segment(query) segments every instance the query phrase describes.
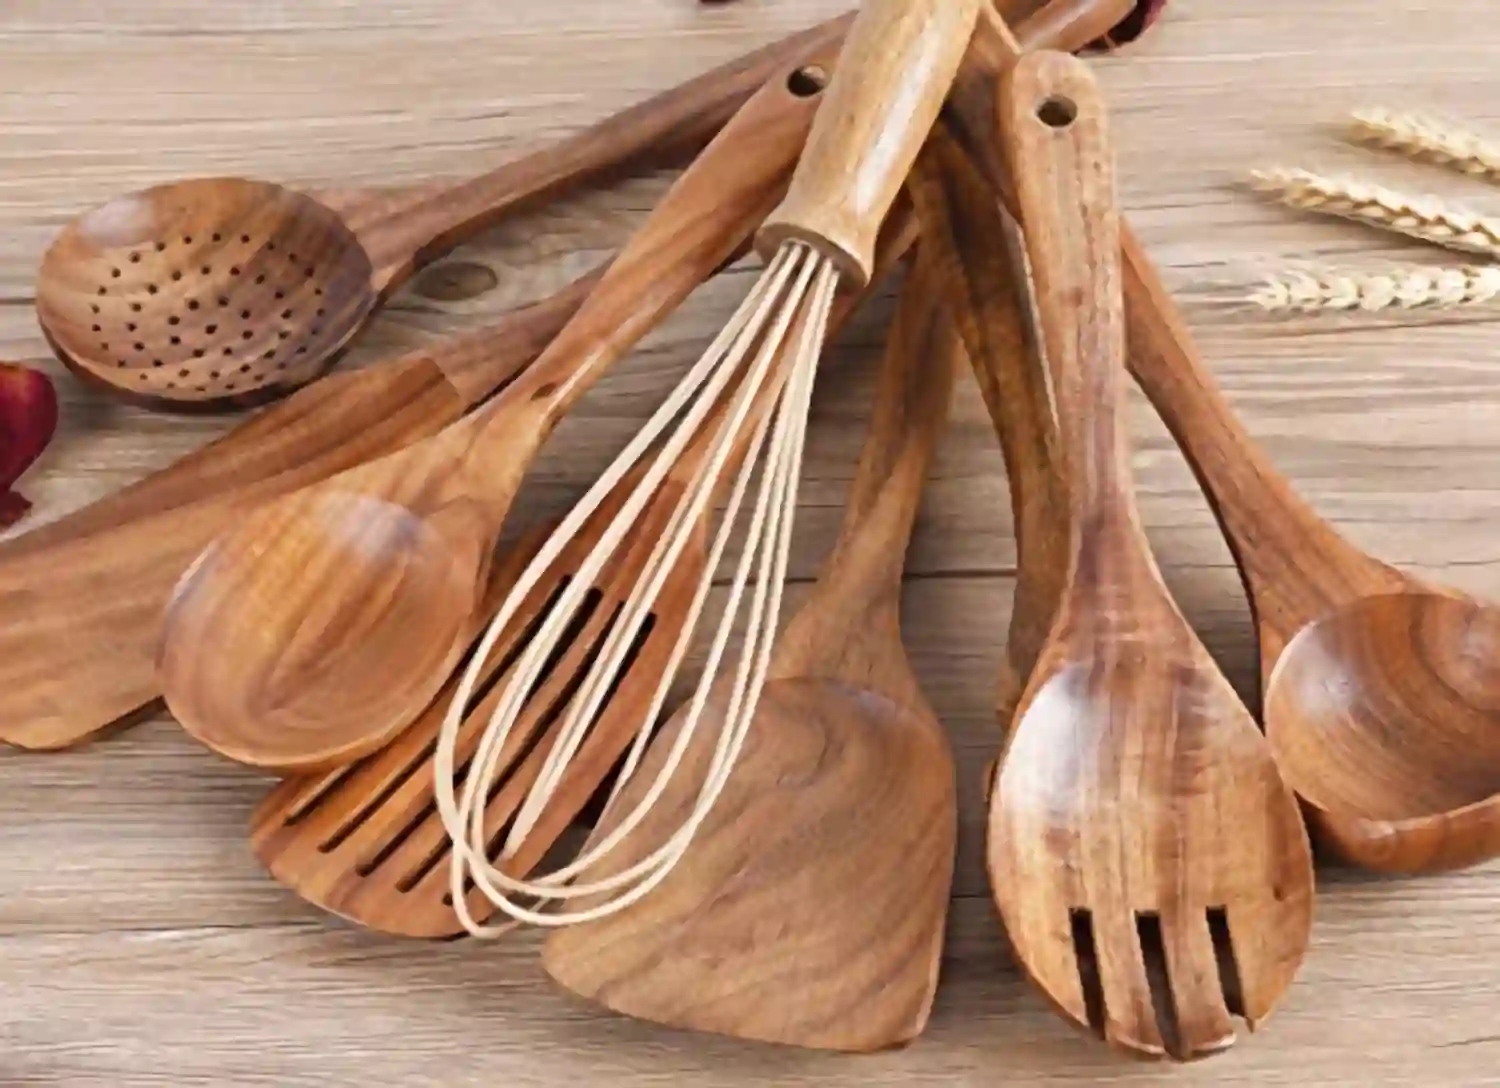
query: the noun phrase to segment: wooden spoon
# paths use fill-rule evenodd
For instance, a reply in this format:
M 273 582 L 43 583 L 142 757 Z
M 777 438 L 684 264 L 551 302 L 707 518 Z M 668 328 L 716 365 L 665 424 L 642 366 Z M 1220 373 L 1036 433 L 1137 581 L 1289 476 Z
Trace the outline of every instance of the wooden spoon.
M 467 182 L 391 203 L 355 228 L 314 197 L 266 182 L 235 178 L 197 179 L 159 186 L 116 199 L 79 217 L 61 233 L 42 260 L 37 287 L 37 317 L 60 359 L 81 376 L 128 399 L 156 408 L 226 408 L 278 397 L 322 374 L 393 292 L 418 270 L 514 212 L 643 162 L 679 159 L 703 147 L 749 96 L 777 73 L 829 48 L 845 32 L 847 17 L 820 25 L 636 105 L 574 136 Z
M 900 576 L 927 466 L 947 408 L 958 352 L 956 338 L 940 316 L 931 278 L 920 269 L 910 278 L 891 337 L 871 433 L 851 490 L 844 529 L 813 594 L 782 634 L 743 752 L 720 797 L 678 865 L 650 895 L 615 915 L 556 931 L 545 946 L 544 967 L 559 984 L 615 1011 L 669 1025 L 799 1046 L 860 1051 L 900 1045 L 922 1032 L 935 991 L 955 848 L 956 808 L 952 759 L 947 736 L 924 700 L 900 642 Z M 661 803 L 592 876 L 605 879 L 646 855 L 691 812 L 714 746 L 696 739 Z M 681 725 L 681 712 L 659 734 L 643 768 L 605 816 L 596 837 L 636 805 Z M 707 712 L 722 715 L 732 684 L 717 683 Z
M 1200 360 L 1190 335 L 1136 238 L 1125 235 L 1133 371 L 1188 458 L 1220 522 L 1247 587 L 1259 638 L 1266 732 L 1283 774 L 1303 800 L 1319 844 L 1360 866 L 1393 873 L 1435 873 L 1500 857 L 1500 608 L 1453 590 L 1434 586 L 1360 552 L 1297 496 L 1236 417 Z
M 155 665 L 171 590 L 199 552 L 255 505 L 395 451 L 443 429 L 523 371 L 578 308 L 599 276 L 596 272 L 549 298 L 481 329 L 367 368 L 331 376 L 270 407 L 231 433 L 150 477 L 58 521 L 0 545 L 0 740 L 31 749 L 66 747 L 157 709 L 161 693 Z
M 1234 1043 L 1233 1013 L 1256 1025 L 1270 1014 L 1291 982 L 1306 951 L 1314 905 L 1310 850 L 1296 803 L 1254 721 L 1180 612 L 1164 585 L 1135 508 L 1122 401 L 1125 348 L 1118 221 L 1102 97 L 1085 65 L 1061 54 L 1034 54 L 1020 61 L 1003 87 L 1001 102 L 1058 410 L 1068 490 L 1068 576 L 1050 634 L 1027 685 L 995 779 L 988 850 L 992 887 L 1016 953 L 1033 979 L 1067 1017 L 1137 1055 L 1190 1059 L 1217 1053 Z
M 167 705 L 191 735 L 233 760 L 283 772 L 327 769 L 378 749 L 433 700 L 467 644 L 496 539 L 526 469 L 559 419 L 607 369 L 743 244 L 780 197 L 815 110 L 821 83 L 804 73 L 832 68 L 833 49 L 768 81 L 674 185 L 567 326 L 528 371 L 489 405 L 431 438 L 263 506 L 209 546 L 180 582 L 168 610 L 160 670 Z

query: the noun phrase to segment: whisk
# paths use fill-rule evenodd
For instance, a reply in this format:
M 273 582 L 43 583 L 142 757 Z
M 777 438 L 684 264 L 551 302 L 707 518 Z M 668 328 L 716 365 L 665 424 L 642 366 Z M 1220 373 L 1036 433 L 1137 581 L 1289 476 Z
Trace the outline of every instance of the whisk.
M 440 734 L 435 759 L 437 808 L 452 841 L 452 900 L 466 929 L 475 936 L 495 936 L 521 923 L 552 927 L 586 922 L 626 908 L 656 888 L 682 856 L 729 776 L 756 708 L 777 627 L 791 539 L 810 400 L 832 309 L 840 288 L 862 290 L 871 280 L 879 231 L 958 71 L 983 0 L 866 0 L 850 30 L 786 197 L 756 235 L 767 266 L 739 308 L 659 409 L 549 538 L 499 610 L 463 674 Z M 668 575 L 729 475 L 734 478 L 689 614 L 617 777 L 608 805 L 637 770 L 704 610 L 721 561 L 754 485 L 742 550 L 700 680 L 686 705 L 687 718 L 650 788 L 610 834 L 552 873 L 520 880 L 503 869 L 540 816 L 618 680 Z M 681 452 L 702 433 L 712 434 L 712 450 L 682 498 L 568 709 L 545 763 L 492 861 L 484 808 L 513 726 L 601 570 L 623 544 Z M 559 598 L 510 672 L 477 750 L 463 774 L 455 764 L 456 737 L 494 644 L 543 573 L 599 506 L 653 448 L 658 451 L 614 521 Z M 605 879 L 585 880 L 588 871 L 634 830 L 663 793 L 689 747 L 733 633 L 743 617 L 743 637 L 727 708 L 694 808 L 678 829 L 639 862 Z M 481 926 L 465 908 L 470 881 L 514 922 Z M 586 906 L 565 910 L 565 901 L 585 898 Z

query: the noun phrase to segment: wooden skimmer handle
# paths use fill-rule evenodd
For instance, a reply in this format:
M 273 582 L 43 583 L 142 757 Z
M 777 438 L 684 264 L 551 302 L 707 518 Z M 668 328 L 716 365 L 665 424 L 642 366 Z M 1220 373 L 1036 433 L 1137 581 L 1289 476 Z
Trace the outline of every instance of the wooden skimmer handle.
M 757 245 L 767 256 L 789 240 L 807 242 L 835 261 L 852 284 L 862 287 L 870 281 L 878 232 L 939 112 L 957 74 L 983 0 L 866 0 L 849 32 L 837 70 L 826 91 L 785 201 L 768 217 L 757 237 Z M 810 81 L 818 74 L 805 70 Z

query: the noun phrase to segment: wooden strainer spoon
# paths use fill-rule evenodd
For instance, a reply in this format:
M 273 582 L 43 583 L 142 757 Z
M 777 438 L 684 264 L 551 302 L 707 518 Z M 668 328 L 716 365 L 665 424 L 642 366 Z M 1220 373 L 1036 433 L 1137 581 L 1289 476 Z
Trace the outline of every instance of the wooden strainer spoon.
M 1016 65 L 1000 99 L 1057 407 L 1068 496 L 1068 576 L 1053 624 L 1027 684 L 994 781 L 988 851 L 992 888 L 1016 953 L 1031 976 L 1066 1017 L 1133 1053 L 1184 1060 L 1214 1054 L 1234 1043 L 1233 1013 L 1254 1026 L 1268 1016 L 1284 994 L 1305 955 L 1312 921 L 1313 883 L 1310 849 L 1295 798 L 1282 779 L 1257 725 L 1183 616 L 1162 581 L 1135 507 L 1122 402 L 1125 346 L 1118 217 L 1102 95 L 1084 64 L 1060 54 L 1033 54 Z
M 902 566 L 929 459 L 943 423 L 960 351 L 919 258 L 891 335 L 870 437 L 852 485 L 844 529 L 812 595 L 781 635 L 745 746 L 723 791 L 677 866 L 650 895 L 613 915 L 555 931 L 546 944 L 543 966 L 560 985 L 618 1012 L 664 1024 L 796 1046 L 861 1051 L 901 1045 L 923 1031 L 935 992 L 955 850 L 956 804 L 950 742 L 923 697 L 901 644 L 899 614 Z M 699 735 L 659 804 L 591 876 L 605 877 L 638 861 L 680 825 L 695 803 L 714 748 Z M 640 799 L 682 724 L 681 712 L 657 736 L 646 764 L 607 812 L 594 837 L 604 836 Z M 723 714 L 732 684 L 724 677 L 710 696 L 709 714 Z
M 666 195 L 543 356 L 491 404 L 425 441 L 262 506 L 206 549 L 180 583 L 168 609 L 160 671 L 168 706 L 187 730 L 211 748 L 244 763 L 287 772 L 326 769 L 373 751 L 406 726 L 436 696 L 471 637 L 471 618 L 486 583 L 488 563 L 508 509 L 530 462 L 559 419 L 599 376 L 742 245 L 780 197 L 816 110 L 819 86 L 796 64 L 782 69 L 750 100 Z M 825 72 L 836 58 L 831 46 L 814 55 Z
M 700 149 L 771 74 L 825 47 L 843 33 L 848 20 L 833 20 L 672 89 L 563 141 L 461 184 L 392 201 L 354 225 L 312 195 L 267 182 L 238 178 L 204 178 L 163 185 L 118 198 L 79 217 L 62 232 L 43 258 L 37 284 L 37 312 L 44 332 L 61 360 L 81 376 L 133 401 L 156 407 L 208 409 L 245 405 L 280 396 L 322 374 L 389 296 L 418 270 L 511 213 L 649 159 L 660 163 Z

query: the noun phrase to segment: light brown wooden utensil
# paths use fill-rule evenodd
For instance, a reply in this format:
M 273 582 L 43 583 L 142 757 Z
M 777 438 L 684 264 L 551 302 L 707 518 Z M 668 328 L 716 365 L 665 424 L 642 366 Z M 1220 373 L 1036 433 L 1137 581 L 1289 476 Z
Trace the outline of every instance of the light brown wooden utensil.
M 427 710 L 390 745 L 353 765 L 319 776 L 288 779 L 271 792 L 251 819 L 251 842 L 272 876 L 308 901 L 372 929 L 399 936 L 442 938 L 464 933 L 450 896 L 449 839 L 436 809 L 434 756 L 442 720 L 459 687 L 454 677 Z M 680 500 L 711 452 L 707 434 L 685 449 L 631 537 L 634 542 L 591 582 L 588 601 L 559 642 L 540 684 L 528 693 L 525 717 L 507 746 L 486 804 L 485 821 L 493 855 L 559 736 L 562 721 L 591 665 L 620 619 L 620 612 Z M 526 875 L 547 856 L 614 770 L 632 740 L 689 615 L 691 599 L 708 562 L 709 518 L 704 518 L 673 568 L 598 720 L 554 795 L 506 868 L 514 876 Z M 636 482 L 627 477 L 538 581 L 491 651 L 460 729 L 456 760 L 466 778 L 501 686 L 600 536 L 607 530 Z M 533 532 L 494 571 L 479 615 L 489 621 L 546 535 Z M 915 241 L 915 225 L 908 217 L 891 224 L 876 261 L 878 283 Z M 494 904 L 475 889 L 466 898 L 469 917 L 483 925 L 494 915 Z M 767 413 L 785 376 L 785 364 L 751 411 L 755 420 Z M 865 296 L 844 295 L 830 318 L 836 333 Z M 747 430 L 730 463 L 742 460 Z
M 330 768 L 373 751 L 414 719 L 439 691 L 468 641 L 494 544 L 525 470 L 554 425 L 603 372 L 739 248 L 782 193 L 791 161 L 807 135 L 819 87 L 797 76 L 801 66 L 784 71 L 749 102 L 667 194 L 566 327 L 527 372 L 485 408 L 426 440 L 261 507 L 208 547 L 181 581 L 168 608 L 160 672 L 168 706 L 191 734 L 213 749 L 247 764 L 289 772 Z M 832 48 L 815 55 L 822 71 L 833 67 Z
M 650 896 L 610 917 L 557 931 L 547 942 L 543 966 L 560 985 L 616 1011 L 668 1025 L 806 1047 L 868 1051 L 905 1043 L 923 1031 L 935 992 L 955 848 L 956 812 L 952 758 L 946 735 L 923 697 L 901 644 L 899 614 L 902 566 L 930 456 L 944 420 L 959 352 L 928 273 L 910 276 L 891 336 L 871 433 L 852 487 L 843 531 L 813 593 L 782 634 L 741 759 L 683 859 Z M 694 804 L 713 746 L 695 742 L 666 799 L 609 859 L 601 877 L 631 864 L 680 824 Z M 627 787 L 595 834 L 604 836 L 641 793 Z M 680 714 L 657 737 L 647 761 L 660 761 L 680 724 Z M 712 709 L 720 713 L 730 685 L 719 683 Z M 649 764 L 630 787 L 653 778 Z
M 991 881 L 1011 942 L 1029 974 L 1064 1015 L 1134 1054 L 1189 1059 L 1220 1052 L 1235 1040 L 1232 1014 L 1258 1025 L 1280 1001 L 1305 955 L 1312 919 L 1313 885 L 1310 851 L 1296 802 L 1254 721 L 1180 612 L 1162 581 L 1135 509 L 1122 400 L 1125 350 L 1118 221 L 1103 99 L 1086 66 L 1060 54 L 1035 54 L 1019 62 L 1003 86 L 1001 104 L 1058 410 L 1068 493 L 1068 578 L 1049 636 L 1026 688 L 994 782 L 988 848 Z
M 270 183 L 238 178 L 205 178 L 164 185 L 121 197 L 84 215 L 64 230 L 43 258 L 37 285 L 37 316 L 59 357 L 80 375 L 122 396 L 155 407 L 194 408 L 232 407 L 280 396 L 322 374 L 386 300 L 411 274 L 514 212 L 642 162 L 679 159 L 703 147 L 745 100 L 777 72 L 838 42 L 848 20 L 834 20 L 672 89 L 560 142 L 473 180 L 391 203 L 354 228 L 311 196 Z
M 1133 371 L 1193 466 L 1229 542 L 1248 591 L 1258 632 L 1266 733 L 1285 777 L 1304 801 L 1318 842 L 1355 864 L 1381 871 L 1418 874 L 1472 865 L 1500 856 L 1500 607 L 1402 573 L 1353 547 L 1295 493 L 1233 413 L 1200 359 L 1189 332 L 1136 238 L 1127 233 L 1125 244 Z

